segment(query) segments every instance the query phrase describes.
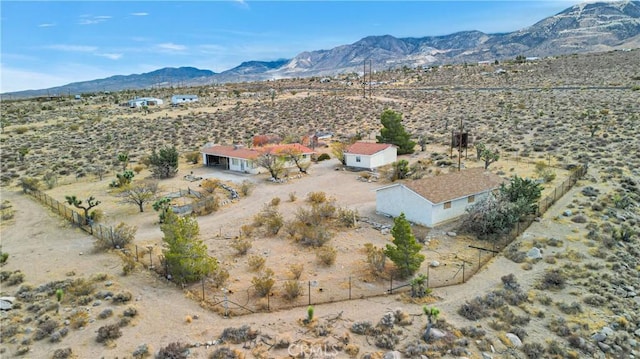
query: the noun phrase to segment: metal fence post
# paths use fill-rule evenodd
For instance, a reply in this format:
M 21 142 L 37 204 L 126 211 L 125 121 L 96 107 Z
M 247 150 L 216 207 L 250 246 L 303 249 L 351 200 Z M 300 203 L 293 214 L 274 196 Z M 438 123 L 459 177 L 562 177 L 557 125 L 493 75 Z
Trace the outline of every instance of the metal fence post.
M 311 281 L 308 281 L 308 305 L 311 305 Z

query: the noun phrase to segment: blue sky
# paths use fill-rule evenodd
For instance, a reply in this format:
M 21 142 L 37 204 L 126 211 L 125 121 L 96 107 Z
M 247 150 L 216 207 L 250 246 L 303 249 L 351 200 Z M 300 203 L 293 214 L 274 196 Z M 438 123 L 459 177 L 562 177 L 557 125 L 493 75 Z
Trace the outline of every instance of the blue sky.
M 0 73 L 0 92 L 46 88 L 112 76 L 147 72 L 166 67 L 190 66 L 220 72 L 233 68 L 244 61 L 257 60 L 265 61 L 293 57 L 301 52 L 331 48 L 355 42 L 369 35 L 391 35 L 397 37 L 418 37 L 447 34 L 465 30 L 479 30 L 487 33 L 504 32 L 518 30 L 580 2 L 568 0 L 546 1 L 241 1 L 14 1 L 1 0 L 0 6 L 1 42 Z

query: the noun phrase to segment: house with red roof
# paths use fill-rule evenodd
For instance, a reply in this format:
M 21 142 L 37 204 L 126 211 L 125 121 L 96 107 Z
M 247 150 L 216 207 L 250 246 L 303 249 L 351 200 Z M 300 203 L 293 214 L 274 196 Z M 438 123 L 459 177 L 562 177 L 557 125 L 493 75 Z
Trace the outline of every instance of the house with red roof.
M 355 168 L 359 168 L 371 170 L 395 162 L 397 159 L 397 147 L 391 144 L 381 143 L 363 142 L 359 141 L 349 146 L 343 151 L 346 166 Z
M 429 227 L 433 227 L 444 222 L 457 218 L 465 213 L 466 209 L 498 188 L 505 180 L 499 176 L 492 173 L 482 168 L 474 168 L 403 182 L 397 182 L 391 185 L 376 189 L 376 212 L 396 217 L 403 213 L 407 219 L 411 222 Z
M 301 156 L 301 163 L 311 163 L 311 155 L 316 152 L 300 144 L 285 144 L 269 145 L 261 147 L 247 148 L 241 145 L 216 145 L 204 147 L 201 151 L 204 166 L 213 166 L 228 170 L 253 174 L 259 174 L 268 171 L 257 165 L 256 160 L 261 156 L 268 153 L 276 155 L 282 158 L 285 168 L 296 167 L 295 162 L 291 160 L 291 155 L 294 154 Z

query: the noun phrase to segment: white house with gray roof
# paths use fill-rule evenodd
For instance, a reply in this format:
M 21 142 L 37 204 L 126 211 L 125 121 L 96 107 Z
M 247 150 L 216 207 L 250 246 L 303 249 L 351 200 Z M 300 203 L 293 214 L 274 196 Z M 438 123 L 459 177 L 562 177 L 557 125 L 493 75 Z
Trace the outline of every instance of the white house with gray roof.
M 428 227 L 432 227 L 463 215 L 468 207 L 488 195 L 492 191 L 498 188 L 506 180 L 482 168 L 473 168 L 405 182 L 397 182 L 391 185 L 376 189 L 376 209 L 379 213 L 396 217 L 403 213 L 408 221 Z

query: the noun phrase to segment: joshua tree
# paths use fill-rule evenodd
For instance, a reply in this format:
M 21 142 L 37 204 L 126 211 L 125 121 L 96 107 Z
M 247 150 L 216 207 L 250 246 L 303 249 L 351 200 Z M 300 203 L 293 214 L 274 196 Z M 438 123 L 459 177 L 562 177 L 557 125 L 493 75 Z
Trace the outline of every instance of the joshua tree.
M 433 322 L 438 319 L 437 318 L 440 313 L 440 310 L 434 307 L 429 307 L 425 306 L 423 306 L 423 311 L 427 317 L 428 321 L 427 327 L 423 336 L 423 339 L 427 342 L 429 341 L 430 337 L 430 332 L 433 325 Z
M 74 195 L 69 196 L 64 196 L 68 204 L 72 205 L 77 208 L 83 209 L 84 213 L 84 219 L 88 225 L 90 218 L 89 212 L 91 208 L 98 206 L 101 202 L 97 200 L 91 195 L 86 201 L 86 205 L 83 205 L 81 200 L 80 200 Z
M 118 161 L 122 163 L 122 170 L 125 171 L 129 163 L 129 154 L 126 152 L 122 152 L 124 153 L 119 153 L 117 159 L 118 157 Z

